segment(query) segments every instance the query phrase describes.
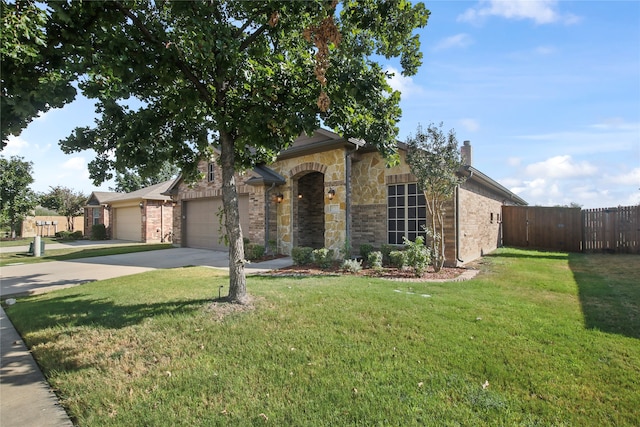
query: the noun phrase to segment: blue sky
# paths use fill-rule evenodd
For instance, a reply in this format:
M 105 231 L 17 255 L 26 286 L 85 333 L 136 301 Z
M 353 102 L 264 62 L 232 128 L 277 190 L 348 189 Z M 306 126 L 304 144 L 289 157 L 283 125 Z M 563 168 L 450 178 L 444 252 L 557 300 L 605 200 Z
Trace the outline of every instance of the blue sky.
M 390 83 L 402 93 L 403 118 L 399 124 L 401 141 L 414 134 L 419 124 L 443 123 L 445 129 L 455 129 L 458 141 L 471 140 L 474 166 L 534 205 L 565 205 L 576 202 L 586 208 L 640 204 L 640 2 L 636 1 L 447 1 L 425 2 L 432 14 L 426 28 L 420 31 L 424 62 L 417 75 L 405 79 L 397 73 Z M 52 111 L 37 119 L 2 152 L 2 156 L 19 155 L 34 163 L 35 191 L 47 191 L 49 186 L 62 185 L 80 191 L 107 190 L 111 183 L 95 188 L 88 177 L 87 166 L 93 155 L 88 152 L 65 155 L 58 149 L 58 141 L 68 135 L 75 126 L 91 125 L 94 117 L 92 102 L 80 100 L 60 110 Z M 385 63 L 387 70 L 398 69 L 398 64 Z

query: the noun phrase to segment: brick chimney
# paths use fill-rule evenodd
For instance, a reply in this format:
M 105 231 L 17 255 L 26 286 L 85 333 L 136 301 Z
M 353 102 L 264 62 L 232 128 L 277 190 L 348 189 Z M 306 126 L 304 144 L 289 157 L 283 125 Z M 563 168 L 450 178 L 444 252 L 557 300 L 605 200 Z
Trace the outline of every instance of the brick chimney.
M 472 149 L 471 144 L 469 140 L 467 140 L 463 142 L 463 146 L 461 148 L 461 154 L 463 165 L 468 166 L 472 166 Z

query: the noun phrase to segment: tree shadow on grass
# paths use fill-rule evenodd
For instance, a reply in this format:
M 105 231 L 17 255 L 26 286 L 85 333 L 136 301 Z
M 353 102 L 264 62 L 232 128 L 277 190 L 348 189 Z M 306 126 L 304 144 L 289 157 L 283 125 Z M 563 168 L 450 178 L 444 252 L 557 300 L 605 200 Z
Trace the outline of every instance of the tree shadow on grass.
M 146 319 L 167 314 L 176 315 L 192 312 L 201 309 L 205 303 L 210 303 L 212 299 L 201 299 L 179 300 L 158 303 L 138 304 L 117 304 L 109 299 L 101 299 L 89 298 L 85 295 L 79 294 L 71 294 L 38 301 L 30 302 L 26 300 L 7 309 L 7 313 L 22 336 L 53 326 L 64 329 L 83 326 L 90 326 L 98 328 L 108 328 L 119 329 L 138 324 Z M 40 344 L 31 340 L 30 345 Z
M 640 287 L 638 283 L 638 271 L 640 271 L 640 258 L 636 255 L 615 255 L 583 254 L 571 253 L 569 257 L 569 265 L 578 286 L 579 296 L 586 328 L 599 330 L 604 332 L 618 334 L 633 338 L 640 338 Z

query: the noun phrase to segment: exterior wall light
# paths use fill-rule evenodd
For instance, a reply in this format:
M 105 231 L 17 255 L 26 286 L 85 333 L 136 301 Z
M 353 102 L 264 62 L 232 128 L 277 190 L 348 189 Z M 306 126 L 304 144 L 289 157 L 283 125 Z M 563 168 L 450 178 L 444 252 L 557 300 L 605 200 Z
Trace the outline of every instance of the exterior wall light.
M 276 201 L 277 203 L 281 203 L 283 201 L 284 197 L 282 193 L 278 193 L 276 196 Z
M 303 194 L 302 193 L 298 193 L 298 199 L 302 199 L 303 198 Z
M 144 202 L 142 201 L 138 203 L 140 204 L 139 205 L 140 209 L 143 209 L 144 207 Z
M 328 196 L 329 200 L 332 200 L 334 198 L 335 194 L 335 191 L 332 187 L 328 192 Z

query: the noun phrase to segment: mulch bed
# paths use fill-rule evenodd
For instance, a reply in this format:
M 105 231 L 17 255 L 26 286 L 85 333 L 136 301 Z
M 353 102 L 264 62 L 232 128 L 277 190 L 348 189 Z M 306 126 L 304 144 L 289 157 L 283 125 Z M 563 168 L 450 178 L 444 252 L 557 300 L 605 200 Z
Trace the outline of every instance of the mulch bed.
M 443 267 L 439 272 L 435 273 L 433 267 L 429 267 L 427 271 L 420 277 L 416 277 L 415 273 L 410 269 L 401 269 L 386 267 L 379 271 L 369 268 L 364 268 L 360 271 L 356 273 L 349 272 L 341 269 L 339 264 L 336 264 L 330 268 L 323 269 L 316 265 L 309 265 L 301 266 L 295 265 L 264 273 L 262 275 L 277 276 L 293 276 L 297 277 L 304 276 L 360 276 L 381 278 L 391 280 L 411 281 L 450 280 L 454 280 L 467 270 L 465 269 Z

